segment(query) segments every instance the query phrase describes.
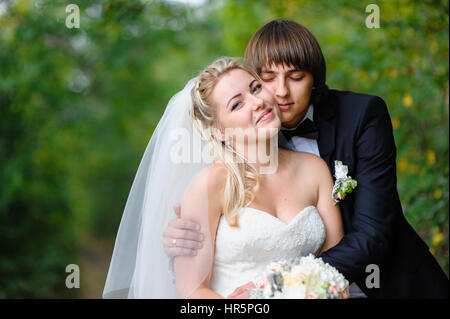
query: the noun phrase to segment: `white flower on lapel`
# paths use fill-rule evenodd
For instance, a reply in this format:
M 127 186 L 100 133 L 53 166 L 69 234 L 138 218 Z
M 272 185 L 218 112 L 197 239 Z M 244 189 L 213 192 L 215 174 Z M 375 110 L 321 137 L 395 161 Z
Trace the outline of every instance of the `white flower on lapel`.
M 338 179 L 346 178 L 348 173 L 348 168 L 345 164 L 344 166 L 341 161 L 335 161 L 335 177 Z
M 335 174 L 336 180 L 333 188 L 332 195 L 332 199 L 337 203 L 344 199 L 346 195 L 352 192 L 357 185 L 357 181 L 351 178 L 351 176 L 347 176 L 348 172 L 348 167 L 341 162 L 336 160 L 335 163 Z

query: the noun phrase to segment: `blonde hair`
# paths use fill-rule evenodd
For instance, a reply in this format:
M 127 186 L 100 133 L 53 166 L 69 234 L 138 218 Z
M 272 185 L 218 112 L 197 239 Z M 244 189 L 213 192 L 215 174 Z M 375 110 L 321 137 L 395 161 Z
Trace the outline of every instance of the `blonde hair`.
M 242 63 L 236 58 L 223 57 L 218 59 L 200 73 L 196 79 L 191 94 L 190 116 L 195 126 L 202 136 L 208 143 L 214 156 L 216 161 L 221 162 L 225 165 L 227 172 L 225 185 L 223 213 L 227 222 L 231 226 L 238 226 L 238 212 L 240 208 L 247 206 L 252 202 L 255 197 L 259 187 L 260 181 L 256 170 L 253 166 L 249 164 L 245 157 L 237 152 L 231 145 L 218 139 L 217 135 L 213 133 L 213 129 L 221 127 L 216 115 L 218 110 L 210 101 L 210 97 L 215 86 L 223 75 L 234 69 L 240 69 L 246 71 L 257 79 L 260 77 L 251 69 Z

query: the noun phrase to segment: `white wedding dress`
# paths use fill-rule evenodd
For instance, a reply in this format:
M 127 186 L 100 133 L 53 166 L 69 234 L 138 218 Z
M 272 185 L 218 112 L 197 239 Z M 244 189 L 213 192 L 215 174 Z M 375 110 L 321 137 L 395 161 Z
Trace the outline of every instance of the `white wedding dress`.
M 214 266 L 210 284 L 210 288 L 225 298 L 238 287 L 256 279 L 263 274 L 268 264 L 273 261 L 287 260 L 318 253 L 324 242 L 326 235 L 325 226 L 315 206 L 308 206 L 301 211 L 287 224 L 268 213 L 251 207 L 241 208 L 239 216 L 239 227 L 229 227 L 223 215 L 220 219 L 216 237 Z

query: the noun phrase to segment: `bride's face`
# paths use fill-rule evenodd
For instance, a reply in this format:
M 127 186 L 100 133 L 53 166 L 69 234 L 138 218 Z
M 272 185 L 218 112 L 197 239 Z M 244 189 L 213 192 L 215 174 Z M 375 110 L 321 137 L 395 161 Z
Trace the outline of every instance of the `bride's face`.
M 269 138 L 278 132 L 281 126 L 280 113 L 278 106 L 274 97 L 270 91 L 262 87 L 261 83 L 250 74 L 244 70 L 240 69 L 234 69 L 221 76 L 214 88 L 211 95 L 211 101 L 217 108 L 217 117 L 221 127 L 222 135 L 224 130 L 226 135 L 221 137 L 225 141 L 227 132 L 237 135 L 242 135 L 242 131 L 246 137 L 254 137 L 260 140 Z

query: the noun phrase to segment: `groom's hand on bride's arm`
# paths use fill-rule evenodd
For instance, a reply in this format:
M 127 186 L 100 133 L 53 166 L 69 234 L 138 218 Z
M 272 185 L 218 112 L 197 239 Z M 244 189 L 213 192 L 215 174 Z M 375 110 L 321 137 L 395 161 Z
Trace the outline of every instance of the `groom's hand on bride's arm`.
M 226 297 L 229 299 L 246 299 L 250 298 L 250 294 L 248 290 L 248 288 L 254 288 L 256 287 L 254 283 L 252 282 L 250 282 L 246 284 L 235 289 L 231 294 Z
M 184 256 L 193 256 L 197 254 L 197 250 L 203 246 L 204 235 L 200 231 L 200 226 L 198 223 L 188 220 L 180 218 L 181 205 L 176 203 L 173 207 L 174 211 L 178 218 L 171 220 L 168 225 L 163 234 L 163 241 L 165 252 L 169 257 Z

